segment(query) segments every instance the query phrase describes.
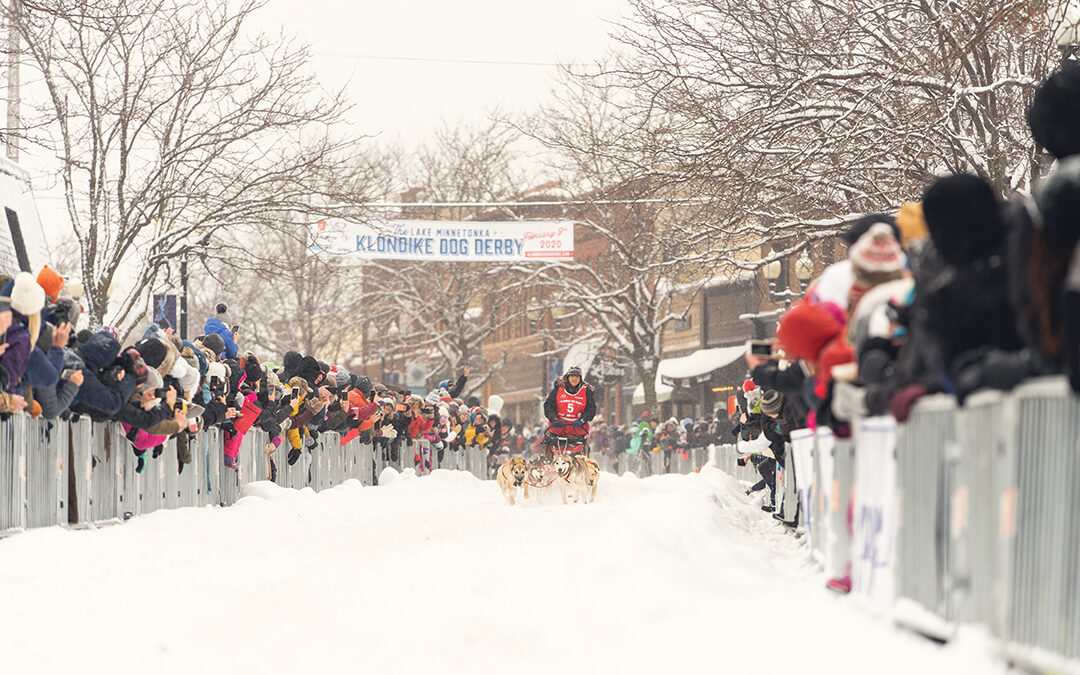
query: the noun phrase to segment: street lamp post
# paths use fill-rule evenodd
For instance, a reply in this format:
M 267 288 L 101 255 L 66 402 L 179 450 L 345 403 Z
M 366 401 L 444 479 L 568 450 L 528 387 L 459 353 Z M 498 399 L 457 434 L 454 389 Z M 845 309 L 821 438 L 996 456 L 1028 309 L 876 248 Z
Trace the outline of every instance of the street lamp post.
M 785 311 L 789 308 L 793 300 L 802 298 L 806 286 L 813 276 L 813 263 L 805 251 L 796 262 L 796 274 L 799 286 L 797 291 L 789 288 L 789 278 L 784 274 L 783 289 L 777 289 L 785 267 L 780 261 L 775 260 L 767 264 L 764 269 L 764 273 L 769 285 L 769 296 L 771 301 L 778 304 L 783 301 Z
M 1080 51 L 1080 6 L 1071 3 L 1064 13 L 1060 23 L 1055 31 L 1055 43 L 1062 56 L 1062 63 L 1074 58 Z

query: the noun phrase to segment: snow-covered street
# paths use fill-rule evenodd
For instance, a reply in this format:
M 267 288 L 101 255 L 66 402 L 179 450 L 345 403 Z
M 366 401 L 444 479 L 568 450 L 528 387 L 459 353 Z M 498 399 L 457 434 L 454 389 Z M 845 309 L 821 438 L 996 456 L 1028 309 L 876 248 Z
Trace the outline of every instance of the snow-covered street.
M 355 480 L 320 494 L 256 482 L 235 507 L 163 511 L 99 530 L 42 529 L 0 540 L 0 645 L 7 672 L 214 673 L 357 672 L 386 673 L 886 673 L 993 672 L 1003 670 L 973 638 L 943 649 L 861 613 L 850 599 L 828 594 L 804 547 L 746 499 L 736 481 L 709 467 L 703 473 L 640 479 L 603 474 L 596 504 L 561 506 L 557 494 L 510 509 L 492 481 L 482 482 L 467 473 L 440 471 L 429 477 L 397 476 L 382 487 L 362 487 Z

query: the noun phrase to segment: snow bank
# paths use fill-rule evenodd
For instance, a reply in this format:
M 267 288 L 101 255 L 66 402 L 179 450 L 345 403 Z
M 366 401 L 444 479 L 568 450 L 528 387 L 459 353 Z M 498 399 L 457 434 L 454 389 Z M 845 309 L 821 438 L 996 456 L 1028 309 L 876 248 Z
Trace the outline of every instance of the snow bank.
M 236 506 L 159 512 L 95 532 L 43 528 L 0 541 L 0 660 L 6 672 L 179 673 L 214 672 L 531 673 L 878 673 L 1001 672 L 977 637 L 944 649 L 860 614 L 848 600 L 828 594 L 804 546 L 745 498 L 741 484 L 715 469 L 641 479 L 602 474 L 596 504 L 562 506 L 556 495 L 542 505 L 507 506 L 495 484 L 462 472 L 436 471 L 430 476 L 386 475 L 386 485 L 372 489 L 353 480 L 321 493 L 288 490 L 266 482 L 248 485 Z

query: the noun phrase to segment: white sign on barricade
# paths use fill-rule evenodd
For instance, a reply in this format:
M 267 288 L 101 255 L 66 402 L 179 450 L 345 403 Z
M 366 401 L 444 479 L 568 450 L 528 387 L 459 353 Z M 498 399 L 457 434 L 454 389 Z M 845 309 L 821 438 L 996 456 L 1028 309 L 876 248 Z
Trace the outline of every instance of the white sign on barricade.
M 813 479 L 814 475 L 813 466 L 814 431 L 810 429 L 799 429 L 791 432 L 791 449 L 794 461 L 795 477 L 795 482 L 801 514 L 801 523 L 805 530 L 809 546 L 812 551 L 814 544 L 813 538 L 811 504 L 814 486 Z
M 855 425 L 855 486 L 852 561 L 852 590 L 869 611 L 882 614 L 891 607 L 895 594 L 894 566 L 895 562 L 896 515 L 896 461 L 895 456 L 897 429 L 895 420 L 890 417 L 875 417 L 859 420 Z

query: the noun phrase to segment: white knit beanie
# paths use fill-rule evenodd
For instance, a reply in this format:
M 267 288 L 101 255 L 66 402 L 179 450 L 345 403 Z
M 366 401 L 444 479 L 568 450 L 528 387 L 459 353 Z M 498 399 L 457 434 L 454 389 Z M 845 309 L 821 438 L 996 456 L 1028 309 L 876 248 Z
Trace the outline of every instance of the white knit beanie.
M 21 272 L 15 277 L 11 295 L 11 308 L 23 315 L 29 316 L 39 313 L 45 305 L 45 291 L 28 272 Z

